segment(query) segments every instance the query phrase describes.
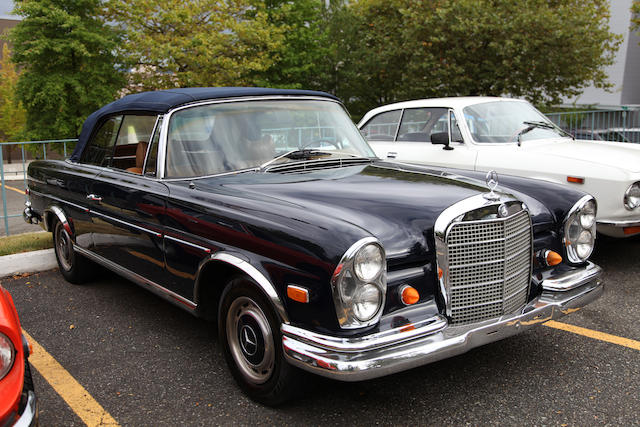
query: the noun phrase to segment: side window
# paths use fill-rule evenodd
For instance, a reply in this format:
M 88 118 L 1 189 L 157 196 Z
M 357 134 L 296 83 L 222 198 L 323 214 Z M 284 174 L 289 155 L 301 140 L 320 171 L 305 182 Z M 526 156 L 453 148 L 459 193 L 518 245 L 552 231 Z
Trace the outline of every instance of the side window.
M 114 149 L 113 160 L 111 166 L 120 169 L 124 169 L 130 172 L 141 174 L 145 159 L 148 147 L 156 120 L 156 116 L 142 116 L 126 115 L 122 121 Z
M 151 144 L 145 164 L 144 175 L 149 176 L 156 176 L 157 158 L 158 147 L 163 118 L 161 115 L 158 119 L 154 134 L 152 139 Z
M 402 110 L 395 110 L 379 114 L 371 119 L 361 130 L 362 134 L 367 140 L 374 141 L 392 141 L 394 140 L 400 119 Z
M 397 140 L 399 141 L 418 142 L 431 142 L 431 135 L 435 133 L 448 132 L 448 109 L 439 107 L 431 107 L 429 108 L 422 108 L 406 109 L 403 116 Z
M 441 109 L 421 108 L 415 108 L 413 109 L 406 109 L 403 115 L 398 136 L 398 141 L 413 141 L 426 142 L 430 141 L 430 133 L 427 132 L 429 125 L 436 109 L 436 113 Z
M 108 166 L 111 162 L 113 147 L 117 137 L 122 121 L 123 116 L 114 116 L 105 121 L 88 143 L 81 156 L 81 162 L 88 164 L 100 166 Z
M 450 110 L 451 124 L 451 129 L 452 133 L 451 140 L 453 142 L 464 142 L 460 129 L 456 120 L 455 114 L 451 111 Z

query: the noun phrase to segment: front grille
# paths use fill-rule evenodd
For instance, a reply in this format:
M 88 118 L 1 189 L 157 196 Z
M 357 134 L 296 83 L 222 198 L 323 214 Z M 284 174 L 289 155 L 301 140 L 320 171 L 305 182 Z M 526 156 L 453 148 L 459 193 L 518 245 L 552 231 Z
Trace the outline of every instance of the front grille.
M 467 324 L 497 317 L 521 309 L 526 303 L 530 281 L 532 254 L 530 216 L 523 210 L 506 218 L 455 223 L 450 229 L 446 237 L 448 267 L 447 288 L 450 295 L 450 315 L 452 324 Z

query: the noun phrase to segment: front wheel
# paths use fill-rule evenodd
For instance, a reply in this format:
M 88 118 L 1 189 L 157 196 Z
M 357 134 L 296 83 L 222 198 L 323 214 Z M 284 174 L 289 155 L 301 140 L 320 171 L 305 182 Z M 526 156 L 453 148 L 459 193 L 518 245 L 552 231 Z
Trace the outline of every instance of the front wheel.
M 298 379 L 302 372 L 287 363 L 284 359 L 280 329 L 280 322 L 270 303 L 253 282 L 246 278 L 241 277 L 232 280 L 227 286 L 221 299 L 218 317 L 218 332 L 227 363 L 237 383 L 250 398 L 265 405 L 277 405 L 289 399 L 295 391 Z
M 91 261 L 74 251 L 72 239 L 62 223 L 57 219 L 53 233 L 53 239 L 55 254 L 60 271 L 67 281 L 74 284 L 81 284 L 89 279 L 91 268 Z

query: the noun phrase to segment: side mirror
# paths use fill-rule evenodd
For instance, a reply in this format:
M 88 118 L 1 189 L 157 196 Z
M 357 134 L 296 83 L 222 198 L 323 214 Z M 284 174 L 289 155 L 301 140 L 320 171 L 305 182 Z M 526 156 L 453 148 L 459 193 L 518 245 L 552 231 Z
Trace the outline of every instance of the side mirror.
M 431 134 L 431 143 L 433 144 L 444 145 L 443 149 L 446 150 L 453 150 L 453 146 L 452 148 L 450 145 L 449 135 L 448 132 L 439 132 Z

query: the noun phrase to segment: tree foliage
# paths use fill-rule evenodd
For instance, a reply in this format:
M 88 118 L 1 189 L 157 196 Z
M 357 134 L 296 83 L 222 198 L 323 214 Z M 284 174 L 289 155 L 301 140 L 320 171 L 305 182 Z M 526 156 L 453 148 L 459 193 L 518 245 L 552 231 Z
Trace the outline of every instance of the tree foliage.
M 509 0 L 360 0 L 349 4 L 354 26 L 348 29 L 350 35 L 340 44 L 345 62 L 342 80 L 349 80 L 349 91 L 339 93 L 349 98 L 357 114 L 380 103 L 424 97 L 472 95 L 508 95 L 524 97 L 537 104 L 556 103 L 563 97 L 577 95 L 585 87 L 591 84 L 603 88 L 611 88 L 603 68 L 612 63 L 621 38 L 610 32 L 608 25 L 609 13 L 607 0 L 524 0 L 516 2 Z
M 640 30 L 640 0 L 634 0 L 632 4 L 632 9 L 631 7 L 632 14 L 632 18 L 631 20 L 632 24 L 632 28 L 635 30 Z
M 330 81 L 331 59 L 331 47 L 329 41 L 329 31 L 331 15 L 331 9 L 325 8 L 325 0 L 266 0 L 256 3 L 257 7 L 265 12 L 269 23 L 282 31 L 284 36 L 281 44 L 275 53 L 275 60 L 270 67 L 256 75 L 257 84 L 275 87 L 325 90 Z
M 275 62 L 274 54 L 282 45 L 283 31 L 269 22 L 265 11 L 254 8 L 249 0 L 231 0 L 222 2 L 211 0 L 194 1 L 190 0 L 140 0 L 133 2 L 126 0 L 110 0 L 108 4 L 109 16 L 123 31 L 125 35 L 121 49 L 122 55 L 129 70 L 129 90 L 135 91 L 192 86 L 253 86 L 254 75 L 265 71 Z
M 2 49 L 2 60 L 0 60 L 0 141 L 16 141 L 22 138 L 26 119 L 26 112 L 21 103 L 17 100 L 16 93 L 16 89 L 18 81 L 18 74 L 13 63 L 11 61 L 11 53 L 7 44 L 3 44 Z
M 121 74 L 115 67 L 114 49 L 117 45 L 117 37 L 103 19 L 100 0 L 17 0 L 15 12 L 24 18 L 12 31 L 10 36 L 14 46 L 13 61 L 22 68 L 18 84 L 18 96 L 27 110 L 26 129 L 30 139 L 42 139 L 72 137 L 77 136 L 86 116 L 101 106 L 114 99 L 123 82 Z

